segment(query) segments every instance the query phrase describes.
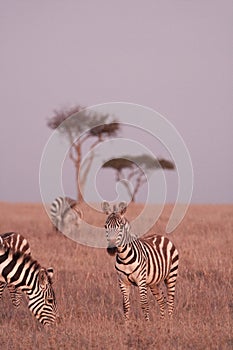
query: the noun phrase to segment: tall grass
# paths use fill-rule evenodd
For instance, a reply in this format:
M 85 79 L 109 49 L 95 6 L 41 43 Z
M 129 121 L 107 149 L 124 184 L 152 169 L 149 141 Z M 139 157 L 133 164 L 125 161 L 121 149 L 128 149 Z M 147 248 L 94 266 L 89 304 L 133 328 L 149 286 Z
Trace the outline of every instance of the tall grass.
M 180 265 L 176 291 L 174 319 L 161 321 L 159 317 L 159 307 L 150 292 L 149 299 L 151 321 L 145 323 L 140 306 L 137 287 L 132 287 L 131 298 L 131 321 L 126 325 L 123 320 L 122 299 L 114 266 L 114 258 L 107 255 L 106 250 L 79 245 L 62 235 L 51 230 L 51 225 L 41 205 L 1 203 L 0 208 L 0 232 L 16 231 L 22 233 L 29 241 L 33 257 L 46 267 L 53 266 L 56 272 L 54 287 L 62 320 L 60 324 L 45 330 L 31 315 L 25 299 L 18 311 L 14 309 L 6 290 L 0 303 L 0 339 L 1 349 L 152 349 L 233 349 L 233 302 L 232 298 L 233 282 L 232 260 L 233 252 L 232 236 L 233 228 L 233 206 L 192 206 L 176 232 L 169 236 L 176 245 L 180 254 Z M 168 205 L 154 229 L 160 235 L 164 230 L 171 209 Z M 103 227 L 105 215 L 92 212 L 88 207 L 84 214 Z M 135 205 L 129 208 L 128 218 L 131 218 L 141 210 L 141 206 Z

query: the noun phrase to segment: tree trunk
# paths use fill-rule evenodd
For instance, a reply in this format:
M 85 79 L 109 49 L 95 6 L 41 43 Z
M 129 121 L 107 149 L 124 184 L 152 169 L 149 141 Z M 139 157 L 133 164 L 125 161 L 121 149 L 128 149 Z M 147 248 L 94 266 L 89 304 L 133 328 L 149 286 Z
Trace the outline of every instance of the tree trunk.
M 137 178 L 136 177 L 136 182 L 133 193 L 132 194 L 132 202 L 135 202 L 135 198 L 137 193 L 138 193 L 139 189 L 140 188 L 142 184 L 142 180 L 143 174 L 139 174 Z
M 75 146 L 76 151 L 77 155 L 77 159 L 75 164 L 76 170 L 76 184 L 77 198 L 77 202 L 81 203 L 81 202 L 85 201 L 84 200 L 80 185 L 80 168 L 82 156 L 81 148 L 81 144 L 78 142 Z
M 124 175 L 122 174 L 122 170 L 117 170 L 116 175 L 116 181 L 122 181 L 122 183 L 125 187 L 129 195 L 132 202 L 135 202 L 135 193 L 133 189 L 133 193 L 130 189 L 130 187 L 127 180 L 124 180 Z

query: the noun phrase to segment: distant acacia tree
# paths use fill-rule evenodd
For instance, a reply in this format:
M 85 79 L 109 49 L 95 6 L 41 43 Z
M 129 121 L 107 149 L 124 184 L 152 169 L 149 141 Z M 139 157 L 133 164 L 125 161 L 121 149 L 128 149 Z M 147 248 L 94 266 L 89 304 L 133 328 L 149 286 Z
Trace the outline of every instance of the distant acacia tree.
M 76 107 L 65 110 L 55 110 L 53 116 L 49 118 L 47 124 L 50 129 L 57 129 L 59 133 L 67 138 L 70 144 L 69 156 L 75 165 L 76 173 L 76 178 L 77 200 L 82 203 L 83 200 L 82 190 L 84 187 L 86 178 L 94 158 L 94 147 L 98 144 L 107 139 L 116 135 L 120 128 L 120 125 L 117 120 L 112 119 L 109 114 L 101 114 L 97 112 L 90 111 L 78 105 Z M 94 140 L 89 146 L 91 151 L 89 156 L 83 165 L 81 175 L 80 168 L 83 154 L 82 153 L 84 143 L 88 140 Z
M 174 163 L 168 160 L 162 158 L 156 160 L 151 156 L 146 154 L 142 154 L 144 155 L 134 156 L 126 155 L 119 158 L 114 158 L 105 162 L 102 166 L 102 168 L 111 168 L 115 170 L 116 181 L 122 181 L 122 184 L 125 186 L 132 201 L 135 202 L 135 198 L 141 186 L 147 181 L 146 174 L 149 174 L 155 170 L 162 168 L 171 170 L 175 168 Z M 129 184 L 130 180 L 133 185 L 132 188 Z

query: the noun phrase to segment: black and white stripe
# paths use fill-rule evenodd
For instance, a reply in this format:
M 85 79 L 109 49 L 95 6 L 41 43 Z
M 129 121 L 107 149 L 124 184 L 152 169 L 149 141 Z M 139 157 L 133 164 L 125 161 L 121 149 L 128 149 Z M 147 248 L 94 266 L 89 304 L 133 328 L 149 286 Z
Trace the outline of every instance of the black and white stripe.
M 46 269 L 42 267 L 37 261 L 33 259 L 31 255 L 19 250 L 12 249 L 6 240 L 1 235 L 0 240 L 0 281 L 14 287 L 18 292 L 21 291 L 27 295 L 28 299 L 28 307 L 35 317 L 44 325 L 52 324 L 56 319 L 58 315 L 55 295 L 52 286 L 53 268 Z
M 142 238 L 137 238 L 131 234 L 129 221 L 124 217 L 127 207 L 125 202 L 120 203 L 118 208 L 114 207 L 112 212 L 109 203 L 103 202 L 102 207 L 103 211 L 108 215 L 105 225 L 108 246 L 107 251 L 112 255 L 116 253 L 116 260 L 115 267 L 118 273 L 119 283 L 123 298 L 123 305 L 125 320 L 129 319 L 130 304 L 129 297 L 131 284 L 135 285 L 139 287 L 140 301 L 146 320 L 149 320 L 149 308 L 147 298 L 147 288 L 149 287 L 153 294 L 156 298 L 160 307 L 160 317 L 164 318 L 166 302 L 162 289 L 159 287 L 163 281 L 167 289 L 167 297 L 168 313 L 170 317 L 173 313 L 175 288 L 178 270 L 178 263 L 179 259 L 178 252 L 173 243 L 167 238 L 163 236 L 159 236 L 154 234 L 148 237 Z
M 31 253 L 28 241 L 21 235 L 17 233 L 13 232 L 8 232 L 10 233 L 5 233 L 1 235 L 0 236 L 0 241 L 1 243 L 4 247 L 4 249 L 10 248 L 12 252 L 16 253 L 17 251 L 21 252 L 25 254 L 31 254 Z M 4 290 L 7 286 L 8 291 L 9 291 L 12 302 L 14 306 L 18 308 L 21 302 L 23 293 L 18 289 L 16 289 L 14 285 L 9 284 L 6 282 L 0 282 L 0 301 Z
M 68 197 L 57 197 L 52 203 L 50 209 L 50 216 L 52 223 L 56 230 L 58 230 L 62 232 L 68 228 L 74 226 L 75 229 L 78 229 L 80 223 L 83 216 L 82 210 L 78 207 L 77 201 Z

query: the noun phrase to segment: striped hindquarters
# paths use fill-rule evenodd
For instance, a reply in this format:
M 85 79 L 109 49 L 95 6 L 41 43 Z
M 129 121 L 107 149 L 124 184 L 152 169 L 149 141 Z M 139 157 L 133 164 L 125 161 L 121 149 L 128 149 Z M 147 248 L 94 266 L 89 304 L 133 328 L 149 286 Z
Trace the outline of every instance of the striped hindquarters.
M 0 235 L 1 238 L 7 247 L 9 247 L 13 253 L 18 251 L 23 253 L 26 254 L 30 254 L 30 247 L 28 241 L 20 234 L 15 232 L 11 232 L 9 233 L 5 233 Z
M 10 249 L 11 253 L 14 254 L 18 253 L 29 254 L 31 253 L 29 244 L 27 240 L 20 234 L 13 232 L 8 232 L 10 233 L 5 233 L 0 235 L 0 238 L 3 246 L 5 250 Z M 10 284 L 6 282 L 0 282 L 0 300 L 2 297 L 3 292 L 6 287 L 7 287 L 8 291 L 9 291 L 12 302 L 14 306 L 18 308 L 21 302 L 22 298 L 22 293 L 20 290 L 15 288 L 15 286 Z
M 147 283 L 148 285 L 152 284 L 157 283 L 166 279 L 171 271 L 171 269 L 178 270 L 178 252 L 175 247 L 173 243 L 166 237 L 157 235 L 153 235 L 152 237 L 138 239 L 142 242 L 147 256 Z
M 78 227 L 83 216 L 83 214 L 81 210 L 78 206 L 76 201 L 75 200 L 68 197 L 58 197 L 52 202 L 51 206 L 50 211 L 51 222 L 52 220 L 53 225 L 56 229 L 61 231 L 66 230 L 64 231 L 69 231 L 69 227 L 73 225 L 77 227 Z

